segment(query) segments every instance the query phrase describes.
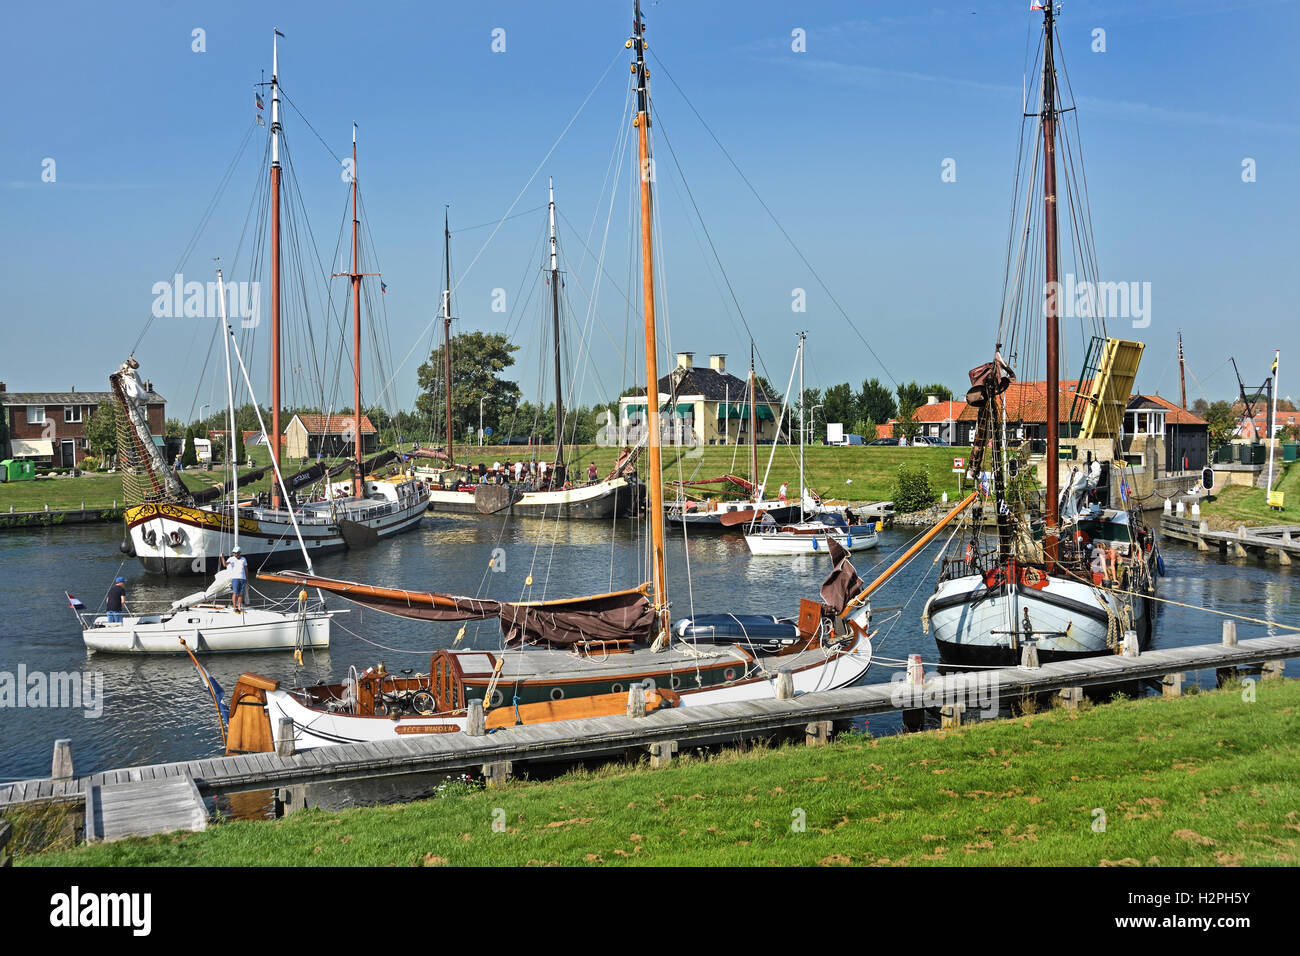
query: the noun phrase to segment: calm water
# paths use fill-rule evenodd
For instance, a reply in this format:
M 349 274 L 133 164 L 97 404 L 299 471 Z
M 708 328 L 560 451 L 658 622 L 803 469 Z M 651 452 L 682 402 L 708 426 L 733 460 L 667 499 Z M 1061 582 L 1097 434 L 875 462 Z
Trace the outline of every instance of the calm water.
M 152 577 L 119 552 L 120 526 L 94 525 L 41 531 L 0 533 L 0 672 L 98 672 L 103 680 L 102 716 L 88 718 L 82 709 L 0 708 L 0 780 L 49 775 L 53 739 L 71 738 L 77 772 L 217 755 L 222 751 L 213 708 L 188 659 L 88 655 L 63 591 L 70 591 L 92 608 L 102 606 L 104 591 L 119 572 L 128 578 L 128 601 L 169 601 L 198 589 L 199 580 Z M 373 583 L 510 599 L 572 596 L 626 586 L 641 579 L 646 544 L 632 523 L 553 522 L 533 519 L 428 516 L 420 528 L 374 550 L 323 559 L 317 569 L 321 574 Z M 685 544 L 679 532 L 668 551 L 674 618 L 697 610 L 794 614 L 800 597 L 814 597 L 828 567 L 825 559 L 752 558 L 738 535 L 695 535 Z M 334 619 L 330 652 L 307 656 L 301 668 L 286 654 L 219 655 L 207 658 L 206 665 L 228 691 L 241 671 L 254 670 L 297 685 L 345 677 L 350 664 L 361 668 L 383 660 L 390 670 L 427 670 L 431 650 L 451 645 L 458 626 L 411 622 L 353 608 Z M 1291 598 L 1293 569 L 1228 562 L 1169 543 L 1161 597 L 1299 626 L 1300 610 Z M 877 655 L 895 659 L 919 652 L 928 662 L 937 658 L 931 638 L 921 633 L 918 614 L 933 588 L 932 550 L 877 592 L 875 607 L 911 604 L 883 628 Z M 1221 618 L 1191 609 L 1162 605 L 1154 647 L 1219 641 Z M 878 549 L 853 556 L 860 573 L 867 580 L 913 537 L 912 530 L 883 532 Z M 498 648 L 501 636 L 494 622 L 469 622 L 464 645 Z M 1268 626 L 1240 623 L 1241 639 L 1269 634 Z M 887 682 L 894 670 L 882 665 L 869 679 Z M 504 571 L 488 570 L 496 548 L 497 562 Z M 343 601 L 331 599 L 331 607 L 352 608 Z M 531 596 L 524 582 L 533 576 Z

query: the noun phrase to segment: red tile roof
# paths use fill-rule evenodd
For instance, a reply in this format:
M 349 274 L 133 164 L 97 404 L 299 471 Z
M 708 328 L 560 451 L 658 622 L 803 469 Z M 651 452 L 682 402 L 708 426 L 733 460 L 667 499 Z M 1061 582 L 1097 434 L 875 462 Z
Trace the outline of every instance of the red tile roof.
M 1141 395 L 1137 397 L 1156 403 L 1166 409 L 1165 420 L 1166 424 L 1185 425 L 1208 425 L 1205 420 L 1158 395 Z
M 351 415 L 344 415 L 336 414 L 331 416 L 311 414 L 298 414 L 294 416 L 300 421 L 310 435 L 341 435 L 346 433 L 350 434 L 355 424 L 355 418 Z M 361 434 L 376 434 L 377 431 L 367 416 L 363 414 L 361 421 Z
M 965 401 L 955 400 L 941 401 L 935 404 L 924 404 L 916 408 L 914 415 L 918 422 L 929 424 L 943 423 L 952 420 L 958 419 L 967 407 Z

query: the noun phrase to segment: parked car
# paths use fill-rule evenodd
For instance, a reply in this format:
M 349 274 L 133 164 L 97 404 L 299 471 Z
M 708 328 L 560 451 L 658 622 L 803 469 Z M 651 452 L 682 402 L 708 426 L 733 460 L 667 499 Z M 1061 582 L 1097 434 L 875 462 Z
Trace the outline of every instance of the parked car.
M 913 445 L 925 445 L 937 447 L 951 447 L 949 442 L 943 440 L 935 437 L 925 436 L 917 436 L 912 442 Z
M 879 438 L 867 443 L 872 446 L 897 446 L 900 441 L 896 438 Z

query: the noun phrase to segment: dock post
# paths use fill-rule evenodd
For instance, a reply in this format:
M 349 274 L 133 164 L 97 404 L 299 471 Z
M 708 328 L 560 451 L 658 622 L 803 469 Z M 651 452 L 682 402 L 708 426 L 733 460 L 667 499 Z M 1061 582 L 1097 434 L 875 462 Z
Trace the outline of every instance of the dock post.
M 647 709 L 644 685 L 640 683 L 633 683 L 629 689 L 626 716 L 633 718 L 646 717 Z
M 807 722 L 805 729 L 806 736 L 805 740 L 806 746 L 821 745 L 828 743 L 833 727 L 833 722 L 828 720 Z
M 70 739 L 55 739 L 53 752 L 51 778 L 57 780 L 74 778 L 74 766 Z
M 292 717 L 281 717 L 278 721 L 277 734 L 275 740 L 275 753 L 282 758 L 296 755 L 296 744 L 294 736 L 294 726 Z
M 1127 630 L 1124 635 L 1122 647 L 1122 655 L 1128 657 L 1140 657 L 1140 645 L 1135 630 Z
M 1162 691 L 1162 695 L 1166 698 L 1176 698 L 1182 696 L 1182 687 L 1184 678 L 1184 674 L 1180 672 L 1166 675 L 1161 679 Z
M 941 727 L 945 729 L 950 729 L 962 727 L 965 708 L 965 703 L 952 703 L 943 705 L 940 710 L 941 720 Z
M 1236 558 L 1247 558 L 1248 552 L 1241 542 L 1245 540 L 1246 536 L 1246 530 L 1244 525 L 1239 525 L 1237 535 L 1238 541 L 1233 543 L 1233 553 Z
M 920 654 L 913 654 L 908 656 L 906 675 L 906 682 L 908 686 L 914 688 L 918 691 L 923 687 L 925 678 L 923 663 Z M 924 723 L 924 708 L 905 708 L 902 712 L 902 721 L 905 730 L 914 732 L 923 729 Z
M 469 701 L 467 707 L 467 723 L 464 731 L 467 736 L 482 736 L 486 735 L 485 717 L 482 699 L 474 698 Z
M 482 765 L 482 771 L 487 787 L 492 788 L 501 786 L 511 778 L 513 764 L 509 761 L 496 761 Z
M 649 743 L 650 763 L 651 768 L 659 768 L 669 766 L 674 756 L 678 751 L 678 742 L 673 740 Z
M 1206 552 L 1210 551 L 1210 545 L 1204 540 L 1204 535 L 1210 532 L 1208 521 L 1202 520 L 1199 526 L 1197 534 L 1197 547 L 1199 551 Z
M 1276 679 L 1280 679 L 1283 677 L 1285 661 L 1280 660 L 1264 662 L 1261 666 L 1261 678 L 1265 680 Z
M 1020 667 L 1028 669 L 1039 669 L 1040 665 L 1037 647 L 1035 643 L 1027 643 L 1022 646 Z
M 776 687 L 776 699 L 781 700 L 791 700 L 795 697 L 792 671 L 788 669 L 783 669 L 778 672 Z
M 1058 695 L 1062 701 L 1064 708 L 1068 711 L 1077 711 L 1082 703 L 1083 697 L 1083 688 L 1080 686 L 1061 688 Z
M 1222 644 L 1226 647 L 1236 647 L 1238 643 L 1235 620 L 1225 620 L 1222 624 Z M 1216 669 L 1216 686 L 1221 687 L 1236 677 L 1237 672 L 1235 667 L 1225 667 Z

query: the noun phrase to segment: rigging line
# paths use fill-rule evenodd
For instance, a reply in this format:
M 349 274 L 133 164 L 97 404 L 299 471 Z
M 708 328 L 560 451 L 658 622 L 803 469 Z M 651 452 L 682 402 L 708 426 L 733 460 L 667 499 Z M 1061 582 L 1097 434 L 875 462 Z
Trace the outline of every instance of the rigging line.
M 805 256 L 786 230 L 712 130 L 659 57 L 652 53 L 658 68 L 662 69 L 672 84 L 746 185 L 772 221 L 850 327 L 859 338 L 885 374 L 896 387 L 900 384 L 892 374 L 847 312 L 835 297 L 827 284 Z
M 325 140 L 315 129 L 307 118 L 288 95 L 281 84 L 279 90 L 283 100 L 289 104 L 318 139 L 327 152 L 342 166 L 343 160 L 329 145 Z
M 472 231 L 490 226 L 499 225 L 503 222 L 533 214 L 548 209 L 547 205 L 543 205 L 521 212 L 510 214 L 494 220 L 467 227 L 460 227 L 450 232 L 454 236 L 458 236 L 459 234 Z

